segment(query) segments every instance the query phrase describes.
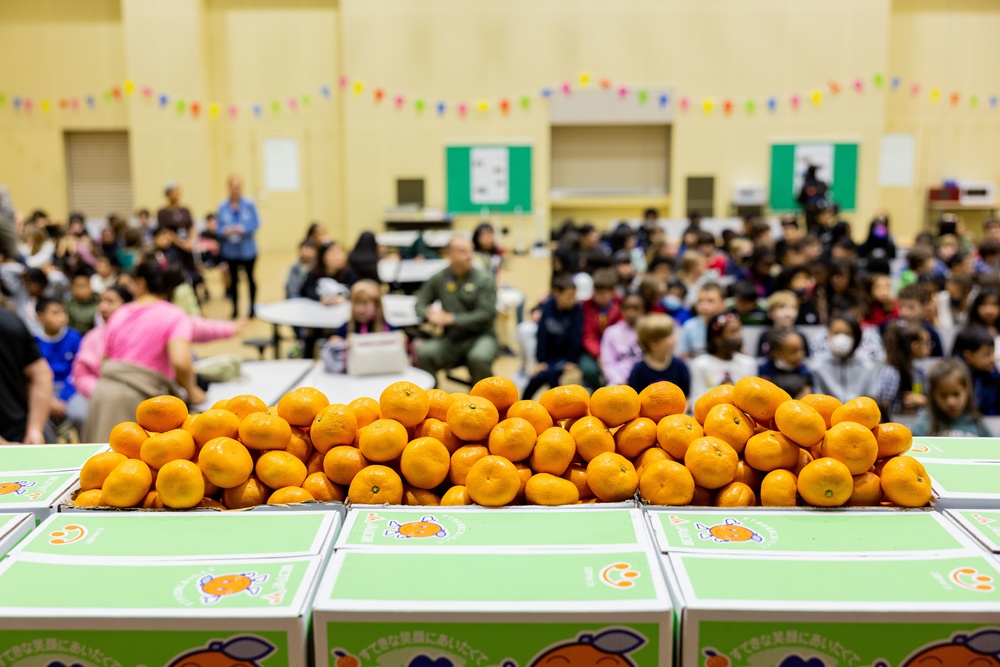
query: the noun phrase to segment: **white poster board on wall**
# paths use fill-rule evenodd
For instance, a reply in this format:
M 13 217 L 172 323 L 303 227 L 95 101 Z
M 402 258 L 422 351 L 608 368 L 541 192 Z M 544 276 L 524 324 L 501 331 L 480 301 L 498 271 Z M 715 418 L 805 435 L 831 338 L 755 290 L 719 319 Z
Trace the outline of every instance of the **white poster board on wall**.
M 883 187 L 907 187 L 912 186 L 915 161 L 915 136 L 910 133 L 889 133 L 882 136 L 880 145 L 879 164 L 879 185 Z
M 288 138 L 271 138 L 265 140 L 263 145 L 264 163 L 264 188 L 269 191 L 298 191 L 300 187 L 299 143 L 294 139 Z
M 806 169 L 811 165 L 818 167 L 816 174 L 819 179 L 828 184 L 833 182 L 834 166 L 834 145 L 830 143 L 803 143 L 796 145 L 794 158 L 795 166 L 793 178 L 793 191 L 797 193 L 800 191 Z
M 471 202 L 478 205 L 505 204 L 510 200 L 509 174 L 509 150 L 505 147 L 474 147 L 470 149 L 471 175 Z

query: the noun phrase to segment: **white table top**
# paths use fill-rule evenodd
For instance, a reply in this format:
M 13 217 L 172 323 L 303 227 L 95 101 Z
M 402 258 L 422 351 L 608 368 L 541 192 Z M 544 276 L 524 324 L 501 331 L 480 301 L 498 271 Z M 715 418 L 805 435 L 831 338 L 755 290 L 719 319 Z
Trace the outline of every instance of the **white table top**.
M 297 382 L 311 370 L 315 364 L 314 360 L 302 359 L 268 360 L 242 362 L 240 375 L 230 382 L 209 384 L 206 402 L 194 409 L 198 411 L 207 410 L 217 401 L 243 394 L 255 395 L 269 405 L 275 405 L 282 395 L 294 387 Z
M 324 306 L 318 302 L 302 298 L 298 298 L 258 305 L 255 312 L 258 318 L 269 323 L 282 325 L 328 329 L 335 329 L 347 322 L 350 316 L 350 303 L 345 303 L 332 306 Z M 415 315 L 416 296 L 408 295 L 387 294 L 382 297 L 385 319 L 392 326 L 398 328 L 417 326 L 423 321 Z
M 441 259 L 409 260 L 381 259 L 378 265 L 379 278 L 384 283 L 416 283 L 425 281 L 448 266 L 449 261 Z
M 426 371 L 410 367 L 400 373 L 394 374 L 363 376 L 358 377 L 342 374 L 327 373 L 321 364 L 317 364 L 311 371 L 295 383 L 294 388 L 311 387 L 323 392 L 332 403 L 346 404 L 360 397 L 370 397 L 377 400 L 384 389 L 394 382 L 409 381 L 425 389 L 433 388 L 435 382 L 434 377 Z
M 350 314 L 350 304 L 346 302 L 336 305 L 327 306 L 317 301 L 305 298 L 294 298 L 276 302 L 257 304 L 255 314 L 258 319 L 273 324 L 324 329 L 336 329 L 348 321 Z
M 378 244 L 385 247 L 392 247 L 401 248 L 413 245 L 421 233 L 416 230 L 404 230 L 379 233 L 376 238 Z M 427 230 L 422 232 L 424 241 L 430 248 L 444 248 L 454 236 L 455 232 L 447 230 Z

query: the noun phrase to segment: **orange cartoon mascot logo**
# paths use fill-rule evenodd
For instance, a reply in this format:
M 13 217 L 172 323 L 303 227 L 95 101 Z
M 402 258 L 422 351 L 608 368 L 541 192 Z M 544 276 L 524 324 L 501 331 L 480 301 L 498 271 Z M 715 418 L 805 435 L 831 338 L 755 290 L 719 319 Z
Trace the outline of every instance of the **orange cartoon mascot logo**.
M 429 515 L 423 517 L 418 521 L 413 521 L 402 523 L 392 520 L 388 524 L 388 529 L 383 533 L 387 537 L 395 536 L 398 539 L 427 538 L 436 538 L 440 539 L 446 537 L 448 533 L 444 527 L 440 524 L 434 516 Z
M 199 588 L 203 594 L 202 603 L 208 605 L 216 604 L 224 596 L 239 594 L 244 592 L 248 595 L 255 596 L 259 594 L 261 589 L 257 584 L 261 584 L 267 581 L 269 575 L 265 574 L 258 575 L 255 571 L 236 574 L 227 574 L 214 577 L 210 575 L 206 575 L 199 580 Z
M 709 526 L 696 522 L 695 527 L 700 531 L 699 536 L 702 540 L 713 540 L 718 543 L 746 542 L 748 541 L 763 542 L 763 537 L 737 520 L 729 517 L 720 524 Z
M 935 644 L 921 649 L 902 663 L 901 667 L 1000 667 L 1000 629 L 987 629 L 968 635 L 960 634 L 953 637 L 950 642 Z M 884 663 L 879 663 L 874 667 L 889 667 Z
M 575 642 L 567 643 L 550 648 L 531 662 L 528 667 L 636 667 L 635 663 L 628 655 L 646 644 L 646 639 L 632 630 L 620 629 L 609 629 L 596 634 L 581 634 Z
M 33 486 L 37 483 L 26 481 L 18 481 L 14 482 L 8 482 L 0 483 L 0 496 L 7 495 L 23 495 L 27 487 Z
M 261 661 L 275 651 L 275 647 L 270 642 L 254 636 L 240 636 L 225 642 L 219 641 L 211 641 L 207 647 L 201 647 L 175 658 L 166 667 L 261 667 Z

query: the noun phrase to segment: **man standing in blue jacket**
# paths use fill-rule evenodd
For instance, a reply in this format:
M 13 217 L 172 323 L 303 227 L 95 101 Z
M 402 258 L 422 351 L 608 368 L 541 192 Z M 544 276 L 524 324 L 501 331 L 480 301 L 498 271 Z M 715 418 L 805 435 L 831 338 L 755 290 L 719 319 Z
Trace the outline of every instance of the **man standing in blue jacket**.
M 228 264 L 230 271 L 230 281 L 228 295 L 232 302 L 232 318 L 237 319 L 239 313 L 238 298 L 239 271 L 243 272 L 248 283 L 250 304 L 249 315 L 253 316 L 256 298 L 256 285 L 254 277 L 254 267 L 257 257 L 257 249 L 254 237 L 260 223 L 257 208 L 250 198 L 243 196 L 243 179 L 238 175 L 231 175 L 228 180 L 229 197 L 219 204 L 217 215 L 219 235 L 222 239 L 220 249 L 221 259 Z

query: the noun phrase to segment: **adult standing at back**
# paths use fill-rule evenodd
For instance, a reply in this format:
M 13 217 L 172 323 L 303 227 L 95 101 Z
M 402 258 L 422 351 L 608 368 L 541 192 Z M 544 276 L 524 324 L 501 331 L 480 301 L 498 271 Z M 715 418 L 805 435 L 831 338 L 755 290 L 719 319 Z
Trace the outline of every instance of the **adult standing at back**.
M 418 350 L 418 357 L 422 368 L 433 374 L 442 369 L 449 369 L 463 364 L 467 366 L 473 383 L 491 375 L 493 362 L 499 352 L 494 332 L 494 321 L 496 314 L 496 288 L 492 275 L 473 266 L 473 245 L 469 239 L 455 237 L 451 240 L 446 249 L 449 266 L 433 276 L 423 284 L 417 295 L 416 313 L 430 324 L 442 329 L 442 333 L 426 341 Z
M 167 199 L 167 205 L 157 211 L 157 227 L 173 230 L 177 238 L 176 245 L 190 253 L 193 240 L 193 220 L 189 209 L 180 204 L 181 193 L 181 187 L 176 182 L 170 182 L 165 185 L 164 194 Z
M 222 238 L 221 247 L 221 256 L 230 268 L 229 298 L 232 302 L 232 318 L 235 319 L 239 316 L 238 297 L 239 275 L 241 271 L 245 275 L 249 290 L 249 316 L 253 316 L 256 298 L 256 285 L 254 275 L 254 267 L 257 257 L 257 248 L 254 237 L 259 225 L 259 215 L 253 200 L 243 196 L 243 178 L 238 175 L 231 175 L 227 181 L 229 197 L 219 204 L 217 216 L 218 220 L 219 234 Z

